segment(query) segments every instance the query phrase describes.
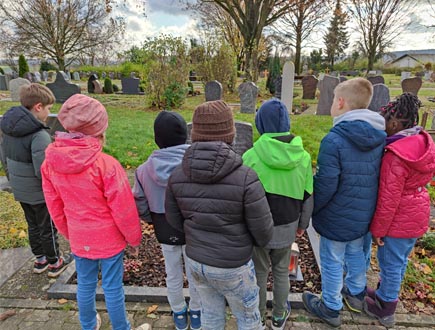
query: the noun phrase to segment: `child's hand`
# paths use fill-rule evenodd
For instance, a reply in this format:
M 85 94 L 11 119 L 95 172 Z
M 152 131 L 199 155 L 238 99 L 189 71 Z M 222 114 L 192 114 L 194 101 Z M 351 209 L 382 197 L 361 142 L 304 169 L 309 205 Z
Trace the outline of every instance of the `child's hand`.
M 127 252 L 130 256 L 135 257 L 137 258 L 139 255 L 139 246 L 133 247 L 129 245 L 128 244 L 127 251 Z
M 298 237 L 302 237 L 305 231 L 304 229 L 298 228 L 296 232 L 296 236 Z
M 383 240 L 381 239 L 383 238 L 378 237 L 374 237 L 373 235 L 373 241 L 374 241 L 376 245 L 381 246 L 385 245 L 384 244 Z

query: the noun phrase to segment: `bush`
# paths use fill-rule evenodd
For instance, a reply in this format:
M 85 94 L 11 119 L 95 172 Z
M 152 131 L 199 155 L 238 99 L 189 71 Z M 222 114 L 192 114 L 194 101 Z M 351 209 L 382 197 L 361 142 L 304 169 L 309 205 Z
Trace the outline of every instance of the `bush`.
M 175 82 L 167 86 L 163 94 L 163 97 L 165 102 L 166 108 L 170 109 L 174 107 L 179 108 L 184 102 L 186 97 L 187 89 L 188 88 L 184 87 L 181 83 Z
M 119 92 L 120 88 L 119 89 L 118 85 L 114 84 L 112 85 L 113 91 L 114 92 L 116 92 L 114 93 Z
M 112 82 L 110 78 L 106 77 L 104 81 L 104 87 L 103 89 L 104 93 L 108 94 L 112 94 L 113 92 L 113 87 Z
M 27 62 L 23 54 L 22 53 L 19 57 L 18 63 L 19 69 L 19 77 L 24 77 L 24 74 L 28 72 L 29 72 L 29 67 Z
M 48 71 L 53 70 L 51 71 L 56 71 L 57 69 L 56 67 L 47 61 L 41 61 L 40 69 L 41 73 L 43 71 Z

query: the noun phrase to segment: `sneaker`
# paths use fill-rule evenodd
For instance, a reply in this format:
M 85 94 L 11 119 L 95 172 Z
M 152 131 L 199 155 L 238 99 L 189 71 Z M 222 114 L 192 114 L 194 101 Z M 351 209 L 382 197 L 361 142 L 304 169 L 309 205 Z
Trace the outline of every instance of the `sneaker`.
M 363 310 L 364 297 L 366 296 L 366 289 L 365 289 L 360 293 L 356 295 L 351 295 L 350 292 L 346 286 L 343 286 L 342 290 L 341 291 L 342 296 L 345 303 L 350 310 L 354 312 L 361 313 Z
M 333 310 L 327 307 L 320 298 L 313 294 L 309 292 L 304 292 L 302 296 L 303 303 L 308 312 L 317 316 L 323 321 L 333 327 L 337 328 L 341 326 L 341 319 L 340 314 L 338 310 Z
M 283 313 L 282 317 L 278 318 L 274 316 L 272 316 L 272 329 L 275 330 L 280 330 L 284 329 L 286 322 L 289 317 L 291 309 L 291 306 L 289 301 L 287 301 L 287 310 Z
M 177 330 L 187 330 L 188 328 L 188 316 L 187 309 L 186 307 L 183 311 L 179 312 L 173 312 L 173 318 L 176 329 Z
M 101 326 L 102 323 L 100 315 L 97 312 L 96 317 L 96 325 L 94 329 L 97 330 L 99 330 Z
M 55 264 L 49 264 L 48 267 L 48 277 L 55 278 L 61 274 L 71 262 L 73 259 L 72 255 L 68 253 L 69 254 L 62 255 Z
M 193 330 L 201 330 L 201 311 L 195 311 L 191 310 L 189 311 L 190 317 L 190 329 Z
M 45 258 L 36 258 L 38 259 L 34 262 L 33 273 L 40 274 L 44 272 L 48 268 L 49 264 L 47 259 Z M 38 260 L 39 259 L 41 260 Z

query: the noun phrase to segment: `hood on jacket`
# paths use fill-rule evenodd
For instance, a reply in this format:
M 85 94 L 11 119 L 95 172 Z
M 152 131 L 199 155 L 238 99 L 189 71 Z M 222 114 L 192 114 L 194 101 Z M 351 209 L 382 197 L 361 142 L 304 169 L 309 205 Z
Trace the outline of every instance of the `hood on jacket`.
M 26 108 L 22 106 L 13 107 L 4 114 L 1 121 L 1 129 L 4 134 L 15 137 L 20 137 L 28 135 L 36 132 L 42 129 L 49 129 L 41 122 Z
M 334 118 L 334 126 L 331 131 L 347 139 L 356 146 L 359 150 L 370 150 L 380 145 L 385 143 L 386 136 L 385 129 L 385 119 L 377 113 L 366 109 L 360 110 L 352 110 L 338 117 Z
M 218 141 L 213 141 L 209 142 L 195 142 L 187 150 L 183 158 L 182 167 L 184 173 L 192 182 L 201 183 L 213 183 L 218 182 L 236 169 L 242 165 L 242 158 L 229 145 L 224 142 Z
M 56 172 L 64 174 L 74 174 L 82 172 L 91 166 L 96 160 L 102 150 L 102 146 L 98 138 L 90 136 L 86 136 L 81 133 L 73 133 L 57 132 L 55 140 L 46 150 L 46 155 L 45 160 L 50 167 Z
M 153 181 L 159 186 L 166 187 L 169 178 L 171 174 L 175 167 L 179 165 L 183 157 L 185 152 L 191 145 L 185 144 L 178 145 L 158 150 L 156 150 L 152 153 L 148 159 L 148 161 L 144 164 L 145 170 Z
M 390 144 L 385 149 L 394 153 L 406 163 L 410 167 L 419 172 L 426 173 L 431 173 L 435 171 L 435 145 L 431 136 L 425 131 L 420 131 L 420 133 L 415 135 L 405 137 Z
M 253 148 L 262 162 L 266 164 L 269 167 L 275 169 L 282 169 L 289 170 L 298 166 L 302 160 L 306 156 L 301 137 L 295 136 L 289 143 L 280 141 L 274 138 L 277 136 L 290 135 L 290 133 L 263 133 L 260 137 L 254 144 Z

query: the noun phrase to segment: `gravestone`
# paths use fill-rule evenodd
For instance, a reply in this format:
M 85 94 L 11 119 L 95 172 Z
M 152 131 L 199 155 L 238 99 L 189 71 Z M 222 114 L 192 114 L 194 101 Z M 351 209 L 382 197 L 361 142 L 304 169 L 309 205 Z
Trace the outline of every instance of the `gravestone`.
M 75 71 L 73 74 L 73 80 L 77 81 L 80 80 L 80 76 L 79 72 Z
M 433 72 L 432 72 L 430 76 L 430 80 L 433 82 L 435 82 L 435 71 Z
M 95 87 L 93 83 L 96 80 L 98 80 L 98 76 L 95 74 L 93 74 L 89 76 L 87 84 L 88 93 L 95 93 Z
M 94 86 L 94 93 L 97 94 L 101 94 L 103 93 L 103 89 L 101 83 L 100 84 L 99 80 L 95 80 L 92 82 Z
M 292 110 L 293 97 L 294 79 L 295 70 L 294 63 L 290 61 L 288 61 L 284 64 L 282 78 L 281 99 L 287 108 L 290 113 Z
M 424 74 L 424 78 L 426 81 L 430 80 L 430 79 L 432 72 L 430 71 L 426 71 Z
M 11 100 L 14 101 L 20 101 L 19 92 L 20 87 L 24 85 L 30 85 L 30 81 L 26 79 L 22 78 L 19 77 L 19 78 L 12 79 L 9 83 L 9 88 L 11 95 Z
M 281 76 L 274 78 L 274 84 L 275 88 L 274 97 L 280 99 L 281 99 L 282 83 L 282 76 Z
M 34 82 L 39 83 L 41 82 L 41 74 L 37 71 L 33 73 L 34 77 Z
M 42 74 L 42 78 L 44 82 L 47 82 L 48 78 L 48 72 L 47 71 L 43 71 Z
M 223 91 L 222 84 L 215 80 L 214 81 L 210 81 L 206 83 L 205 88 L 205 100 L 206 102 L 210 101 L 221 100 L 223 95 Z
M 239 155 L 243 155 L 244 152 L 249 149 L 253 146 L 253 128 L 251 124 L 246 122 L 239 121 L 235 120 L 235 126 L 236 132 L 234 141 L 233 148 Z M 186 143 L 190 144 L 192 143 L 191 138 L 191 134 L 192 124 L 191 122 L 187 124 L 188 135 Z
M 13 79 L 11 74 L 5 74 L 5 78 L 7 89 L 8 91 L 9 89 L 9 84 L 12 79 Z
M 48 81 L 52 81 L 54 76 L 54 72 L 53 71 L 49 71 L 48 74 Z
M 340 82 L 348 81 L 346 80 L 348 79 L 344 76 L 340 76 L 338 77 Z
M 416 96 L 418 95 L 418 91 L 419 91 L 422 85 L 422 79 L 419 77 L 414 77 L 412 78 L 407 78 L 403 80 L 402 80 L 401 84 L 403 93 L 408 92 L 413 94 Z
M 6 82 L 6 78 L 5 75 L 1 74 L 0 75 L 0 90 L 6 91 L 7 90 L 8 90 Z
M 102 79 L 105 79 L 107 75 L 106 72 L 103 71 L 101 75 Z
M 317 88 L 318 80 L 315 76 L 311 75 L 310 75 L 302 77 L 302 81 L 303 93 L 302 99 L 315 99 L 316 90 Z
M 252 82 L 244 82 L 238 87 L 238 91 L 240 96 L 241 109 L 241 113 L 255 113 L 256 108 L 256 104 L 258 92 L 258 87 Z
M 58 73 L 62 74 L 62 76 L 64 77 L 64 81 L 65 79 L 68 83 L 70 81 L 70 77 L 63 71 L 58 71 Z M 57 80 L 57 76 L 56 74 L 56 78 Z
M 368 72 L 368 76 L 374 76 L 378 73 L 377 72 L 376 70 L 372 70 Z
M 368 109 L 373 110 L 371 111 L 379 112 L 381 107 L 387 105 L 390 100 L 390 93 L 388 87 L 384 84 L 377 84 L 373 86 L 373 96 L 371 102 L 368 107 Z
M 339 78 L 328 76 L 330 75 L 324 75 L 323 79 L 319 80 L 318 86 L 320 93 L 319 103 L 318 104 L 316 114 L 319 115 L 331 115 L 331 107 L 333 102 L 334 96 L 334 89 L 340 82 Z
M 24 72 L 23 78 L 28 80 L 28 81 L 32 83 L 33 82 L 33 78 L 31 73 L 30 72 L 26 72 L 25 74 Z
M 58 114 L 49 114 L 48 118 L 47 116 L 46 125 L 50 128 L 49 130 L 49 134 L 52 136 L 54 136 L 55 132 L 58 131 L 64 132 L 66 131 L 64 127 L 61 124 L 58 119 Z
M 411 77 L 411 72 L 404 71 L 402 72 L 401 73 L 401 81 L 403 81 L 403 80 Z
M 139 86 L 139 82 L 141 81 L 137 78 L 122 78 L 121 81 L 122 89 L 122 93 L 124 94 L 137 95 L 143 95 L 144 93 L 140 91 Z
M 81 93 L 80 86 L 75 84 L 72 84 L 66 81 L 64 75 L 59 71 L 56 75 L 56 79 L 53 83 L 49 83 L 45 86 L 48 88 L 52 91 L 56 99 L 56 102 L 61 103 L 65 102 L 68 98 L 75 94 L 79 94 Z
M 385 84 L 385 81 L 383 76 L 370 76 L 372 77 L 367 77 L 367 81 L 368 80 L 370 81 L 372 85 L 383 84 Z
M 109 78 L 112 80 L 114 80 L 115 76 L 115 73 L 113 72 L 109 72 Z

